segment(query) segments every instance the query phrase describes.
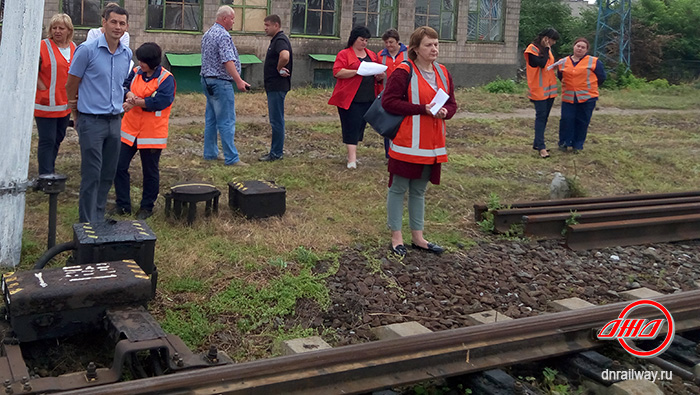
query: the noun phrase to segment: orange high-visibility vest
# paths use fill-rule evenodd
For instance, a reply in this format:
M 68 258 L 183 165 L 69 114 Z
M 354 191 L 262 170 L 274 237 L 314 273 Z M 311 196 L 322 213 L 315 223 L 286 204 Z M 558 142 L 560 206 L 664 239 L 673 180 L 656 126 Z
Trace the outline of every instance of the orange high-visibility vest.
M 554 63 L 554 57 L 551 51 L 549 53 L 549 58 L 544 68 L 530 66 L 528 59 L 528 54 L 532 54 L 536 56 L 540 56 L 540 51 L 534 44 L 530 44 L 524 52 L 528 85 L 528 99 L 538 101 L 556 97 L 557 95 L 557 83 L 556 72 L 553 68 L 549 70 L 546 69 Z
M 171 110 L 172 104 L 165 109 L 160 111 L 146 111 L 142 108 L 138 106 L 134 106 L 131 110 L 125 113 L 121 123 L 121 141 L 131 147 L 136 140 L 138 149 L 147 148 L 164 149 L 167 144 L 169 118 Z M 140 67 L 134 68 L 135 75 L 131 83 L 130 91 L 137 96 L 143 98 L 154 96 L 159 86 L 168 76 L 172 75 L 169 71 L 162 67 L 160 76 L 156 79 L 145 82 L 142 75 L 138 73 Z
M 389 56 L 379 56 L 382 65 L 387 65 L 386 76 L 383 82 L 380 86 L 380 92 L 384 89 L 387 81 L 390 76 L 393 72 L 395 68 L 405 60 L 406 60 L 406 55 L 407 51 L 403 51 L 398 53 L 395 59 L 393 59 Z M 378 94 L 379 92 L 375 92 Z
M 37 90 L 35 98 L 35 107 L 34 116 L 42 118 L 60 118 L 70 114 L 65 86 L 67 81 L 68 71 L 76 48 L 74 43 L 70 41 L 70 60 L 66 61 L 64 57 L 61 53 L 58 46 L 50 39 L 41 40 L 40 49 L 41 64 L 38 77 L 48 89 L 44 90 Z
M 389 149 L 389 154 L 391 158 L 411 163 L 426 164 L 443 163 L 447 162 L 447 155 L 445 147 L 445 139 L 446 131 L 445 120 L 426 115 L 421 115 L 406 116 L 400 126 L 396 136 L 391 142 Z M 408 91 L 408 101 L 414 104 L 419 104 L 423 106 L 430 103 L 435 96 L 436 92 L 425 79 L 413 62 L 409 60 L 414 70 L 412 74 Z M 437 73 L 436 84 L 446 92 L 450 92 L 447 77 L 448 73 L 446 67 L 433 61 L 433 70 Z M 409 71 L 408 64 L 403 63 L 396 67 Z
M 560 69 L 562 76 L 562 101 L 569 103 L 574 103 L 574 97 L 579 102 L 584 102 L 590 99 L 599 97 L 597 76 L 594 72 L 598 61 L 598 58 L 589 55 L 585 55 L 574 67 L 573 61 L 569 55 Z

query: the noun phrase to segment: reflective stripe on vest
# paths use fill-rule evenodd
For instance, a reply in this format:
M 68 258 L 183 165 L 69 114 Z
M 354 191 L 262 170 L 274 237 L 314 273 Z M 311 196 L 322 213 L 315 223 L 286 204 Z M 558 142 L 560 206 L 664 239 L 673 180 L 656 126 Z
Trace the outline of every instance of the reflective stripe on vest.
M 51 70 L 51 76 L 49 88 L 49 104 L 48 106 L 35 103 L 35 109 L 48 112 L 62 112 L 68 110 L 68 104 L 56 106 L 56 101 L 55 97 L 56 93 L 57 77 L 57 64 L 55 54 L 51 45 L 49 39 L 44 39 L 43 42 L 47 47 L 47 51 L 49 55 L 49 59 Z
M 547 70 L 554 62 L 554 58 L 551 52 L 544 68 L 530 66 L 528 54 L 539 56 L 541 52 L 534 44 L 530 44 L 524 53 L 524 59 L 526 64 L 528 88 L 528 98 L 532 100 L 544 100 L 556 97 L 557 93 L 557 84 L 556 75 L 553 70 Z
M 411 147 L 403 147 L 392 144 L 391 148 L 398 153 L 424 157 L 430 157 L 442 155 L 446 155 L 446 151 L 445 147 L 434 150 L 419 149 L 420 141 L 420 115 L 412 115 L 412 128 Z M 419 90 L 418 77 L 416 72 L 421 72 L 416 67 L 410 81 L 411 99 L 412 104 L 420 105 Z M 447 81 L 445 76 L 441 67 L 437 62 L 433 62 L 444 87 L 447 88 Z
M 592 80 L 594 73 L 593 68 L 596 64 L 597 58 L 587 55 L 588 61 L 586 65 L 586 70 L 585 81 L 579 80 L 571 70 L 568 74 L 563 73 L 571 68 L 575 69 L 581 65 L 582 58 L 574 67 L 573 61 L 569 56 L 561 67 L 561 71 L 563 75 L 562 82 L 564 90 L 562 92 L 562 100 L 566 102 L 574 103 L 575 99 L 579 102 L 584 102 L 592 98 L 598 97 L 597 92 L 597 87 L 594 89 Z M 570 68 L 566 66 L 570 64 Z
M 133 144 L 136 139 L 136 137 L 122 130 L 121 133 L 121 138 L 123 138 L 129 141 Z

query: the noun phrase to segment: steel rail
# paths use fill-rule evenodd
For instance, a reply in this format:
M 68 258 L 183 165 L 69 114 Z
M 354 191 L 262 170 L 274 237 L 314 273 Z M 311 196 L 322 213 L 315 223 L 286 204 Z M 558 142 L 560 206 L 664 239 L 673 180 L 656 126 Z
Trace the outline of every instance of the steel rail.
M 571 225 L 567 227 L 566 238 L 566 246 L 574 251 L 615 246 L 637 245 L 649 243 L 690 240 L 700 238 L 700 214 L 654 218 L 586 224 Z
M 596 223 L 639 219 L 646 218 L 653 218 L 683 215 L 700 214 L 700 202 L 672 205 L 665 205 L 642 207 L 637 207 L 608 210 L 598 210 L 578 212 L 575 218 L 579 224 Z M 571 213 L 557 213 L 551 214 L 528 215 L 523 216 L 524 234 L 529 236 L 562 237 L 562 230 L 566 228 L 566 221 L 572 217 Z
M 550 200 L 530 201 L 516 202 L 508 205 L 509 208 L 544 207 L 551 206 L 558 206 L 576 204 L 588 204 L 612 202 L 626 201 L 645 200 L 661 199 L 685 197 L 700 196 L 700 191 L 689 191 L 685 192 L 664 193 L 648 194 L 640 194 L 620 195 L 597 197 L 588 197 Z M 474 211 L 475 221 L 481 221 L 483 213 L 489 209 L 486 204 L 474 204 Z
M 344 394 L 359 393 L 432 379 L 470 373 L 503 366 L 566 354 L 597 347 L 603 344 L 592 335 L 609 321 L 617 318 L 628 302 L 613 304 L 520 319 L 356 345 L 205 369 L 78 390 L 71 393 L 96 395 L 157 393 L 180 394 Z M 664 305 L 673 316 L 677 332 L 700 328 L 700 290 L 696 290 L 652 298 Z M 656 310 L 638 309 L 631 314 L 636 317 L 650 318 L 658 316 Z
M 493 210 L 495 229 L 502 233 L 508 231 L 513 224 L 521 224 L 524 216 L 528 215 L 560 213 L 564 212 L 569 214 L 572 210 L 580 213 L 584 211 L 638 207 L 645 207 L 659 205 L 666 205 L 692 203 L 696 203 L 700 202 L 700 196 L 692 196 L 675 198 L 609 202 L 586 204 L 575 204 L 527 208 Z

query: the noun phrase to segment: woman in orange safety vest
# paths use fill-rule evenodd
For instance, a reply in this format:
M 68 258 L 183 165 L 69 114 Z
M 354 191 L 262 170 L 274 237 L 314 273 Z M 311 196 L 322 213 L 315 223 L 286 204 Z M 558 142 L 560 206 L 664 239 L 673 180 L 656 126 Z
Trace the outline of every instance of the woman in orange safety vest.
M 35 109 L 34 114 L 39 137 L 38 148 L 38 168 L 39 174 L 45 174 L 54 173 L 57 154 L 61 143 L 65 137 L 71 111 L 68 107 L 67 95 L 65 87 L 70 66 L 76 46 L 72 41 L 74 29 L 71 19 L 68 15 L 60 13 L 53 16 L 50 21 L 48 29 L 48 37 L 40 42 L 40 64 L 35 101 Z
M 544 135 L 548 119 L 554 100 L 557 95 L 557 86 L 556 71 L 553 67 L 554 59 L 551 48 L 559 38 L 559 34 L 554 28 L 547 28 L 540 32 L 533 42 L 529 44 L 524 53 L 528 85 L 528 97 L 534 104 L 536 112 L 535 127 L 535 135 L 533 143 L 533 149 L 537 150 L 541 158 L 548 158 L 550 155 L 546 147 Z
M 113 214 L 131 214 L 130 182 L 129 167 L 132 159 L 138 150 L 140 154 L 143 174 L 143 192 L 137 219 L 145 219 L 150 217 L 159 191 L 159 161 L 162 150 L 166 147 L 168 135 L 168 122 L 176 88 L 176 84 L 173 75 L 160 65 L 162 53 L 161 48 L 156 44 L 151 42 L 142 44 L 135 52 L 139 65 L 131 72 L 124 85 L 128 89 L 124 106 L 125 113 L 121 125 L 121 139 L 122 143 L 114 182 L 116 195 L 116 205 Z
M 592 114 L 599 96 L 598 87 L 604 83 L 606 75 L 602 62 L 597 58 L 586 54 L 591 46 L 586 38 L 579 38 L 574 41 L 573 52 L 559 67 L 558 76 L 562 82 L 562 108 L 559 133 L 559 149 L 566 152 L 570 146 L 574 153 L 579 153 L 583 148 Z
M 457 105 L 454 96 L 454 85 L 450 74 L 445 67 L 436 62 L 439 52 L 438 34 L 432 27 L 424 26 L 416 29 L 410 37 L 408 53 L 409 64 L 403 63 L 396 68 L 387 82 L 382 99 L 382 105 L 386 111 L 405 116 L 395 137 L 392 141 L 389 150 L 388 170 L 390 174 L 387 202 L 387 223 L 391 231 L 391 251 L 400 256 L 407 255 L 407 250 L 403 243 L 402 230 L 403 199 L 407 190 L 409 194 L 408 208 L 413 248 L 439 254 L 443 252 L 444 248 L 425 239 L 423 233 L 425 192 L 429 181 L 434 184 L 439 184 L 442 163 L 447 163 L 445 144 L 446 127 L 445 120 L 450 118 L 456 113 Z M 448 96 L 446 103 L 436 111 L 430 103 L 440 90 L 444 91 Z
M 382 84 L 377 84 L 377 94 L 382 92 L 387 81 L 396 67 L 404 61 L 408 59 L 407 54 L 407 47 L 400 42 L 400 37 L 398 31 L 392 28 L 386 31 L 382 36 L 385 47 L 378 55 L 379 63 L 388 66 L 385 72 L 386 76 Z M 391 139 L 384 138 L 385 158 L 389 158 L 388 152 Z

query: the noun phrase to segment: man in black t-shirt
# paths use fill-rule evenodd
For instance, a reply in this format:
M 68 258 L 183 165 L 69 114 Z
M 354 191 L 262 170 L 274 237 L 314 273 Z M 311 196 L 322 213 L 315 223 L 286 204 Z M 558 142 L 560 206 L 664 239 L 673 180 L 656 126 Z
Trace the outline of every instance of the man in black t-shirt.
M 291 86 L 292 62 L 292 49 L 289 39 L 281 30 L 281 21 L 279 15 L 268 15 L 264 20 L 265 34 L 272 37 L 267 52 L 264 65 L 264 84 L 267 96 L 269 119 L 272 131 L 272 140 L 270 152 L 259 159 L 261 161 L 274 161 L 282 158 L 285 135 L 284 106 L 285 97 Z

